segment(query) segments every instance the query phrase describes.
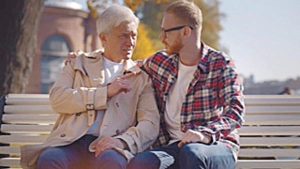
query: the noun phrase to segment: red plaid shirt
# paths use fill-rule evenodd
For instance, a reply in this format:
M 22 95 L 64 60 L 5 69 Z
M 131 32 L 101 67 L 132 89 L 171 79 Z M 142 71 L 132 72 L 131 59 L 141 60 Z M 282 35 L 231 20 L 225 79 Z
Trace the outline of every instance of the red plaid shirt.
M 214 50 L 203 44 L 202 45 L 202 58 L 199 63 L 193 79 L 189 85 L 186 96 L 181 109 L 181 130 L 184 132 L 190 129 L 211 134 L 213 139 L 212 144 L 218 141 L 225 142 L 236 154 L 239 149 L 239 137 L 237 129 L 241 127 L 245 110 L 242 91 L 242 87 L 233 63 L 230 59 L 221 53 Z M 170 139 L 170 137 L 166 129 L 166 124 L 164 120 L 164 114 L 166 111 L 166 100 L 169 95 L 170 90 L 174 85 L 177 79 L 179 56 L 177 55 L 167 56 L 166 52 L 159 52 L 147 60 L 144 65 L 144 70 L 147 71 L 152 80 L 160 113 L 161 120 L 160 133 L 157 141 L 155 145 L 159 146 L 167 144 Z

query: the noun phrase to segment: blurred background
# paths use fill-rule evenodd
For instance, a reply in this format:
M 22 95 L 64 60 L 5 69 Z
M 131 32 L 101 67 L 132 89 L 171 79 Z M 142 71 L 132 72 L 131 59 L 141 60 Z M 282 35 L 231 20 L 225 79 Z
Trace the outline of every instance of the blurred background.
M 49 89 L 56 79 L 63 66 L 63 62 L 69 52 L 80 50 L 90 52 L 102 46 L 97 35 L 95 21 L 99 19 L 98 14 L 114 2 L 130 7 L 141 20 L 137 45 L 133 59 L 144 59 L 150 56 L 156 51 L 163 48 L 159 38 L 162 11 L 171 0 L 28 0 L 24 1 L 14 0 L 4 0 L 0 10 L 0 20 L 2 24 L 0 30 L 0 54 L 2 58 L 0 70 L 0 94 L 4 95 L 8 93 L 48 93 Z M 193 0 L 203 12 L 204 19 L 203 23 L 202 40 L 207 44 L 226 53 L 234 59 L 238 70 L 241 74 L 245 89 L 245 94 L 283 94 L 300 95 L 300 71 L 299 67 L 300 61 L 300 42 L 300 1 L 296 0 L 245 0 L 241 1 L 235 0 Z

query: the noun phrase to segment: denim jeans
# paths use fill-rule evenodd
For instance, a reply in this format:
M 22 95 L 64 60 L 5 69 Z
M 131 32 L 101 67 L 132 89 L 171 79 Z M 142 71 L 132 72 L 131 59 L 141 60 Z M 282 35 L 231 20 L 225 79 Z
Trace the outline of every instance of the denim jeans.
M 207 145 L 199 143 L 193 143 L 187 144 L 181 148 L 177 147 L 178 142 L 172 144 L 149 151 L 137 154 L 133 159 L 129 162 L 128 169 L 141 169 L 139 168 L 148 169 L 202 169 L 235 169 L 236 161 L 232 152 L 224 143 L 220 142 L 211 145 Z
M 43 151 L 40 156 L 38 160 L 37 167 L 39 169 L 94 169 L 125 169 L 127 164 L 127 159 L 116 151 L 112 150 L 108 150 L 103 153 L 99 156 L 95 158 L 94 153 L 88 151 L 89 144 L 97 138 L 91 135 L 86 135 L 71 144 L 66 146 L 54 147 L 50 147 Z

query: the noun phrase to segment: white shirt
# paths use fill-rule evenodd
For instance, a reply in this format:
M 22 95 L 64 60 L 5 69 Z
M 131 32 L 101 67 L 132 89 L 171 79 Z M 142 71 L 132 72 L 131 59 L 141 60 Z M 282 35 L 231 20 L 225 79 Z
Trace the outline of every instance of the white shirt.
M 117 63 L 110 60 L 104 57 L 104 62 L 105 80 L 104 85 L 108 85 L 107 84 L 112 82 L 113 81 L 118 77 L 121 76 L 124 68 L 124 66 L 123 62 L 121 63 Z M 88 131 L 87 130 L 87 134 L 90 134 L 95 136 L 99 136 L 100 131 L 100 126 L 102 122 L 104 115 L 104 111 L 97 111 L 97 116 L 95 121 Z
M 184 134 L 181 130 L 180 116 L 181 112 L 182 104 L 184 102 L 189 85 L 192 80 L 194 76 L 194 74 L 197 68 L 197 65 L 193 66 L 189 66 L 183 65 L 180 61 L 179 63 L 178 77 L 173 87 L 170 91 L 169 96 L 166 102 L 166 112 L 164 116 L 165 118 L 167 129 L 170 135 L 171 139 L 169 143 L 170 144 L 182 139 L 183 134 Z

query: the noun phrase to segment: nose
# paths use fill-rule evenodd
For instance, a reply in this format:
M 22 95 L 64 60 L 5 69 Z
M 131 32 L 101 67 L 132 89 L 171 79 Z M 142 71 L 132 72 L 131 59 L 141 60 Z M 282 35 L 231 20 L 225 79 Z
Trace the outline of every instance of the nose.
M 166 44 L 167 37 L 165 32 L 162 31 L 160 34 L 160 37 L 161 43 Z
M 134 37 L 130 36 L 128 37 L 126 42 L 128 43 L 126 43 L 129 47 L 130 45 L 130 47 L 135 45 L 135 41 L 136 41 Z
M 162 43 L 166 37 L 166 33 L 162 31 L 160 33 L 160 39 Z

